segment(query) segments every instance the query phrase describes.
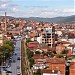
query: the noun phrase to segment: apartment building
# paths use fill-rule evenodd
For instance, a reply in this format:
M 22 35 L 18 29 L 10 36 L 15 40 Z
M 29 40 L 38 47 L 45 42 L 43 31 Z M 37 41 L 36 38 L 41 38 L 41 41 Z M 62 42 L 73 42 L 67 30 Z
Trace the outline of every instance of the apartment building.
M 55 45 L 55 27 L 54 26 L 50 26 L 45 28 L 43 33 L 42 34 L 42 43 L 44 43 L 48 45 L 50 47 L 54 47 Z
M 66 68 L 65 63 L 66 62 L 64 58 L 49 58 L 48 57 L 47 62 L 49 65 L 49 69 L 52 70 L 58 70 L 59 71 L 60 69 L 60 74 L 63 75 L 65 75 L 65 66 Z

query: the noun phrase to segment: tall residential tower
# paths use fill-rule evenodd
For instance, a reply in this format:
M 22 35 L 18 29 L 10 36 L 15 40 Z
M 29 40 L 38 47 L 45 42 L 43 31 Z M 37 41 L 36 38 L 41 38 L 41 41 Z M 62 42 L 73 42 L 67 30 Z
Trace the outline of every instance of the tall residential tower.
M 55 45 L 55 27 L 53 26 L 48 26 L 50 27 L 46 27 L 45 30 L 42 34 L 42 43 L 45 43 L 46 44 L 50 47 L 54 47 Z

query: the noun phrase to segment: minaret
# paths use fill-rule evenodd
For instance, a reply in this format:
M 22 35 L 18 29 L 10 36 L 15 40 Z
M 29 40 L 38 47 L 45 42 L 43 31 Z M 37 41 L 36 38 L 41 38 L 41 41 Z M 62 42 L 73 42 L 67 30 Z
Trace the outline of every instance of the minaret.
M 6 21 L 7 23 L 6 16 L 6 11 L 5 14 L 5 32 L 7 31 L 6 27 L 7 29 L 7 24 Z

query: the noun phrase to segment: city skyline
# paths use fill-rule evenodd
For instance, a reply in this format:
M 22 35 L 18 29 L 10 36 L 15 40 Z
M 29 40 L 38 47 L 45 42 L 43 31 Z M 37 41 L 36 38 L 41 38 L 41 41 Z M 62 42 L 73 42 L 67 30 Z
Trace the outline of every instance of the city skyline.
M 75 8 L 74 4 L 75 0 L 0 0 L 0 16 L 3 16 L 4 15 L 4 11 L 5 13 L 6 11 L 8 16 L 19 17 L 39 17 L 50 18 L 60 16 L 66 16 L 75 15 Z

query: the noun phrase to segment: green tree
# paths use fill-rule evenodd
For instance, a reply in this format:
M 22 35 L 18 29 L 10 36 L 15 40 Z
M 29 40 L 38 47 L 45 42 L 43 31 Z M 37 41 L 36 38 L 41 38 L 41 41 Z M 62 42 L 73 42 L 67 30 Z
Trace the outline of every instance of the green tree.
M 56 54 L 56 51 L 54 49 L 53 53 Z
M 3 54 L 0 50 L 0 60 L 3 56 Z
M 35 71 L 34 74 L 35 75 L 41 75 L 41 72 L 39 68 L 36 73 Z
M 42 54 L 38 51 L 35 51 L 35 54 Z
M 29 37 L 27 40 L 26 38 L 26 44 L 25 42 L 26 46 L 29 42 L 32 42 Z
M 19 27 L 19 24 L 16 24 L 15 27 Z
M 0 66 L 2 61 L 3 55 L 3 54 L 0 50 Z
M 62 58 L 64 56 L 62 55 L 57 55 L 57 58 Z
M 34 61 L 34 59 L 32 58 L 29 59 L 30 64 L 30 68 L 33 67 Z
M 68 52 L 68 50 L 64 50 L 60 53 L 63 54 L 67 54 Z
M 28 58 L 28 59 L 33 57 L 34 53 L 28 48 L 26 50 Z
M 6 55 L 7 58 L 13 51 L 14 49 L 13 43 L 10 41 L 5 41 L 3 46 L 2 49 L 3 54 Z

